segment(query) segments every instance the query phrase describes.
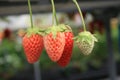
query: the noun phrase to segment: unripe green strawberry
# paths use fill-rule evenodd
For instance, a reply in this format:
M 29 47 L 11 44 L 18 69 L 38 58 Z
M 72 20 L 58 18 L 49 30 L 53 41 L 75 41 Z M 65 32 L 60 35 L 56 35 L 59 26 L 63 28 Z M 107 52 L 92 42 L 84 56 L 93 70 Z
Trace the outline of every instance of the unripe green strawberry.
M 92 52 L 94 45 L 95 42 L 97 42 L 97 40 L 90 32 L 86 31 L 86 27 L 83 15 L 79 5 L 77 1 L 78 0 L 73 0 L 73 1 L 75 4 L 78 10 L 81 17 L 82 22 L 84 31 L 78 34 L 79 35 L 74 38 L 76 41 L 76 42 L 78 45 L 81 51 L 84 55 L 88 55 Z
M 92 51 L 94 46 L 94 43 L 98 41 L 97 40 L 90 32 L 86 31 L 79 33 L 79 35 L 75 37 L 76 42 L 78 45 L 78 46 L 83 54 L 85 55 L 89 55 Z
M 64 49 L 65 43 L 65 36 L 63 32 L 61 31 L 63 31 L 62 28 L 61 28 L 58 26 L 53 26 L 49 28 L 46 30 L 46 34 L 47 33 L 44 37 L 44 45 L 48 55 L 51 60 L 55 62 L 59 60 L 62 55 Z
M 59 66 L 63 67 L 67 66 L 67 65 L 70 61 L 72 54 L 73 44 L 74 40 L 73 39 L 73 35 L 72 31 L 70 27 L 66 25 L 61 25 L 64 27 L 66 27 L 66 31 L 64 32 L 65 36 L 65 45 L 63 53 L 61 57 L 57 62 Z
M 34 63 L 38 61 L 40 56 L 42 52 L 43 46 L 43 38 L 39 33 L 38 29 L 34 29 L 36 28 L 32 29 L 29 29 L 23 38 L 22 42 L 25 54 L 27 58 L 27 61 L 30 63 Z

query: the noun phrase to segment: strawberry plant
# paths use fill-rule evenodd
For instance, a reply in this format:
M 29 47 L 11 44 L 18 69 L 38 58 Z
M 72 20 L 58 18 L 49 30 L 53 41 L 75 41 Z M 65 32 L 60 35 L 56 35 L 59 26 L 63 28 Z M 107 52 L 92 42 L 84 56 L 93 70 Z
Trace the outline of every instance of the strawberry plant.
M 69 62 L 71 58 L 73 46 L 73 36 L 72 29 L 67 25 L 63 24 L 59 24 L 57 18 L 54 4 L 54 0 L 51 0 L 52 5 L 53 9 L 53 26 L 47 29 L 46 32 L 47 35 L 44 37 L 44 44 L 49 57 L 50 57 L 51 60 L 58 63 L 58 65 L 63 66 L 61 67 L 65 67 Z M 54 25 L 54 18 L 55 20 L 56 23 Z
M 77 7 L 79 12 L 80 13 L 83 25 L 84 31 L 79 33 L 74 39 L 75 39 L 75 41 L 78 45 L 78 46 L 83 54 L 86 55 L 88 55 L 92 52 L 95 42 L 97 42 L 97 39 L 92 35 L 94 34 L 92 34 L 88 31 L 86 31 L 86 28 L 84 20 L 81 9 L 80 8 L 76 0 L 73 0 L 73 1 Z
M 42 31 L 39 29 L 35 27 L 34 27 L 32 19 L 32 11 L 31 7 L 30 0 L 28 0 L 28 4 L 30 13 L 31 27 L 27 29 L 26 34 L 24 34 L 22 42 L 25 54 L 27 58 L 27 61 L 30 63 L 34 63 L 38 61 L 40 56 L 42 52 L 43 46 L 43 42 Z
M 65 43 L 65 36 L 63 32 L 65 30 L 63 28 L 59 27 L 57 19 L 56 14 L 55 8 L 53 0 L 51 0 L 53 11 L 53 25 L 47 29 L 46 28 L 44 39 L 44 45 L 48 55 L 51 60 L 55 62 L 59 60 L 62 55 L 64 49 Z M 54 19 L 56 19 L 55 21 L 54 23 Z
M 74 36 L 70 27 L 69 26 L 65 26 L 68 27 L 68 31 L 63 33 L 65 34 L 65 45 L 63 53 L 60 59 L 57 61 L 58 65 L 60 65 L 62 67 L 68 66 L 67 65 L 70 61 L 72 55 L 73 45 L 73 41 L 74 43 L 73 38 Z

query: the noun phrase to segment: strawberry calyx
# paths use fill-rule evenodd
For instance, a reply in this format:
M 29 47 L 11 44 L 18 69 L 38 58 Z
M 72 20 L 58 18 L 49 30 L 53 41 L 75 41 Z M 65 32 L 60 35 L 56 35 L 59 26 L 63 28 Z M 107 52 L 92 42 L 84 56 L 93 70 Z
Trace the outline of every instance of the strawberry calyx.
M 25 34 L 29 37 L 34 34 L 38 34 L 43 36 L 44 35 L 44 31 L 46 30 L 35 27 L 32 27 L 34 28 L 28 28 L 26 32 L 28 32 Z
M 92 44 L 92 42 L 97 42 L 98 41 L 96 37 L 93 36 L 95 35 L 93 35 L 88 31 L 84 31 L 80 33 L 79 32 L 78 36 L 77 36 L 73 38 L 77 41 L 75 41 L 76 43 L 83 42 L 87 43 L 88 44 Z
M 52 27 L 48 27 L 45 31 L 45 35 L 52 33 L 53 34 L 53 38 L 56 38 L 57 33 L 60 32 L 72 32 L 72 30 L 68 25 L 62 24 L 58 24 L 60 25 L 53 25 Z
M 62 24 L 57 25 L 62 28 L 63 31 L 61 32 L 72 32 L 72 30 L 70 26 L 68 25 Z
M 53 26 L 49 28 L 45 31 L 45 35 L 48 34 L 52 33 L 54 39 L 55 38 L 56 38 L 57 33 L 60 32 L 72 32 L 72 29 L 67 25 L 63 24 L 59 24 L 57 17 L 56 12 L 54 1 L 55 0 L 51 0 L 52 8 L 52 14 L 53 12 L 52 18 L 52 22 Z
M 62 31 L 62 28 L 61 28 L 56 25 L 51 26 L 53 27 L 48 27 L 45 31 L 45 35 L 52 33 L 53 34 L 53 38 L 56 38 L 56 35 L 57 33 Z

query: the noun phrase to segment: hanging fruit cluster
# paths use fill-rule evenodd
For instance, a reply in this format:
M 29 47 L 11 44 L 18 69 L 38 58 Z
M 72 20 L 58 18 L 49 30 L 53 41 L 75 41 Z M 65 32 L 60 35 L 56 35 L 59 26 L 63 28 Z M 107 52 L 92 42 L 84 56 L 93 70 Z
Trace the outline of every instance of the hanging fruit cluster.
M 71 27 L 67 25 L 63 24 L 59 24 L 58 20 L 57 19 L 56 11 L 55 9 L 54 0 L 51 0 L 53 12 L 52 18 L 53 18 L 52 22 L 53 22 L 51 27 L 49 27 L 46 29 L 41 29 L 37 28 L 33 25 L 32 16 L 32 12 L 30 2 L 30 0 L 28 0 L 28 4 L 30 13 L 31 27 L 26 30 L 28 31 L 20 31 L 19 34 L 23 39 L 22 43 L 23 45 L 24 51 L 27 58 L 27 61 L 30 63 L 34 63 L 38 61 L 43 49 L 44 46 L 49 57 L 53 62 L 57 62 L 61 67 L 65 67 L 70 61 L 72 54 L 74 40 L 78 45 L 78 46 L 83 54 L 85 55 L 89 55 L 91 53 L 94 46 L 94 43 L 98 41 L 97 40 L 90 32 L 86 31 L 85 23 L 83 17 L 82 13 L 78 4 L 76 0 L 73 0 L 73 1 L 76 5 L 81 16 L 83 25 L 84 31 L 79 33 L 78 35 L 74 37 Z

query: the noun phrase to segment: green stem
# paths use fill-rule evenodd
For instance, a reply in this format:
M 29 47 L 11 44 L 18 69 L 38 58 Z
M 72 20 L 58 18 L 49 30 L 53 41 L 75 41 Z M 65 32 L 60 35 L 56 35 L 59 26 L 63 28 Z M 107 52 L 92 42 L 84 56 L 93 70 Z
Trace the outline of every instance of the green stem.
M 52 22 L 54 25 L 54 17 L 55 19 L 56 24 L 55 22 L 55 24 L 58 25 L 58 21 L 55 8 L 54 1 L 55 0 L 51 0 L 53 12 L 52 19 L 53 17 Z
M 30 0 L 28 0 L 28 4 L 30 16 L 31 26 L 31 28 L 33 28 L 33 24 L 32 15 L 32 11 L 31 7 Z
M 84 20 L 81 9 L 77 1 L 75 0 L 72 1 L 75 3 L 77 7 L 82 20 L 83 28 L 85 32 L 86 30 L 85 21 Z

